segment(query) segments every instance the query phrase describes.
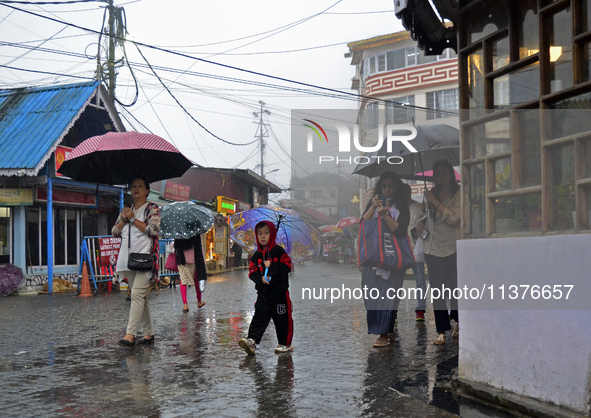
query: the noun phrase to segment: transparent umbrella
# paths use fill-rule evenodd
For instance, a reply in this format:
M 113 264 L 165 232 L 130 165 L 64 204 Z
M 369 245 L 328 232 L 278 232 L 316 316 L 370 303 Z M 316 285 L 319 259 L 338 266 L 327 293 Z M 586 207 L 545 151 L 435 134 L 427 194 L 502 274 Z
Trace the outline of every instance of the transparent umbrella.
M 160 236 L 165 239 L 189 239 L 199 234 L 202 234 L 208 231 L 214 223 L 214 218 L 212 212 L 208 209 L 189 200 L 184 202 L 176 202 L 169 205 L 166 205 L 161 208 L 161 215 Z

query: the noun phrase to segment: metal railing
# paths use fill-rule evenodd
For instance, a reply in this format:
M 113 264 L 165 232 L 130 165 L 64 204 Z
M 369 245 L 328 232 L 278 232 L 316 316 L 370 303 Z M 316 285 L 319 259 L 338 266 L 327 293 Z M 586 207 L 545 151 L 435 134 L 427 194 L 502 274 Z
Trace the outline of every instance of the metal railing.
M 111 236 L 85 236 L 83 239 L 80 264 L 80 270 L 82 267 L 82 263 L 86 261 L 89 262 L 89 274 L 95 284 L 94 287 L 97 288 L 96 283 L 111 281 L 116 274 L 116 260 L 111 259 L 109 265 L 102 265 L 100 261 L 100 252 L 99 239 L 105 239 L 109 238 L 112 242 L 114 246 L 121 245 L 121 238 L 114 238 Z M 159 277 L 166 276 L 178 276 L 180 273 L 166 269 L 165 266 L 167 255 L 167 245 L 171 244 L 175 240 L 169 239 L 159 239 L 160 246 L 159 259 Z M 88 255 L 85 254 L 85 246 Z

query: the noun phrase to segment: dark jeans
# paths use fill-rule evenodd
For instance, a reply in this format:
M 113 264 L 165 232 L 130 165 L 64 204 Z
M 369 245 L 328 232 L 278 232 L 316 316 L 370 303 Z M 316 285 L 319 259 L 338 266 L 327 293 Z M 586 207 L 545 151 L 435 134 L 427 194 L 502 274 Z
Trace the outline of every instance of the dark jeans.
M 447 257 L 438 257 L 425 254 L 425 259 L 428 269 L 428 276 L 431 289 L 430 294 L 435 289 L 445 289 L 445 298 L 441 297 L 433 300 L 434 312 L 437 332 L 441 333 L 451 329 L 450 318 L 458 322 L 457 300 L 451 296 L 451 311 L 448 315 L 446 300 L 451 292 L 457 287 L 457 252 Z M 434 296 L 437 296 L 437 291 Z

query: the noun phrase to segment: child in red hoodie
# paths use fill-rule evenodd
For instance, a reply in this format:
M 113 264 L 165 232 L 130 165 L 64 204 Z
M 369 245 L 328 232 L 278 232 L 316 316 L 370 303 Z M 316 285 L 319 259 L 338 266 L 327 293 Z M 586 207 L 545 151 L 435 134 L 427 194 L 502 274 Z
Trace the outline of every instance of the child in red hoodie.
M 292 343 L 293 331 L 292 306 L 289 294 L 289 284 L 288 275 L 292 268 L 291 259 L 284 249 L 275 243 L 276 233 L 275 225 L 269 221 L 263 221 L 256 224 L 255 231 L 257 242 L 257 250 L 250 260 L 249 277 L 254 283 L 258 294 L 255 306 L 255 313 L 250 325 L 247 338 L 242 338 L 239 342 L 240 347 L 247 353 L 253 356 L 256 352 L 256 346 L 260 341 L 271 319 L 274 323 L 279 344 L 274 351 L 278 354 L 293 351 Z

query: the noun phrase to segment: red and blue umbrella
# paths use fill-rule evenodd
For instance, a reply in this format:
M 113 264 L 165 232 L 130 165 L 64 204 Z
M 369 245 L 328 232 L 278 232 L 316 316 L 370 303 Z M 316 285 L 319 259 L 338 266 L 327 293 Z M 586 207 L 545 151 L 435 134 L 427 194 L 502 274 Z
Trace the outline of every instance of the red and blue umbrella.
M 254 228 L 260 222 L 264 220 L 273 222 L 277 228 L 276 244 L 283 247 L 294 263 L 317 257 L 321 237 L 319 231 L 311 225 L 301 219 L 297 212 L 291 209 L 282 208 L 271 205 L 262 205 L 256 208 L 230 216 L 230 238 L 251 254 L 256 250 L 256 236 Z
M 347 217 L 342 219 L 336 224 L 335 228 L 344 228 L 352 226 L 359 223 L 361 218 L 357 217 Z

